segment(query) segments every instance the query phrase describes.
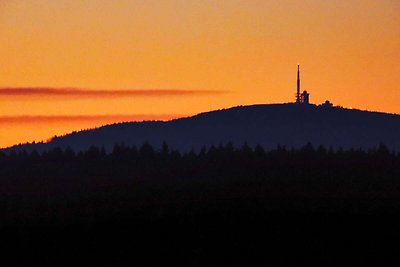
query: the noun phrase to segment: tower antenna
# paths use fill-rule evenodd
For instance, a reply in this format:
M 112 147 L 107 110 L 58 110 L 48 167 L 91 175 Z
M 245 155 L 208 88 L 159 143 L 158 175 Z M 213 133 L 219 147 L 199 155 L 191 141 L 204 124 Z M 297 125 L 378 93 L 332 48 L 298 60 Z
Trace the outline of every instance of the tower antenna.
M 297 76 L 297 88 L 296 99 L 296 103 L 300 103 L 301 102 L 300 91 L 300 65 L 298 65 Z

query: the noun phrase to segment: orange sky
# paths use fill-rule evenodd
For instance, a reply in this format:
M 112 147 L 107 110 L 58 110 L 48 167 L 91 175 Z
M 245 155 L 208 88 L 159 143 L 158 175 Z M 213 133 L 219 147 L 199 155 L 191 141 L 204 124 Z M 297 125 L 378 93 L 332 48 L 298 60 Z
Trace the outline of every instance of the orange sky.
M 340 0 L 332 1 L 310 0 L 232 0 L 226 1 L 204 0 L 88 0 L 82 1 L 60 0 L 5 0 L 0 3 L 0 148 L 20 142 L 45 139 L 53 135 L 95 126 L 126 118 L 138 120 L 151 118 L 164 119 L 175 117 L 179 114 L 189 115 L 208 110 L 256 103 L 292 102 L 295 92 L 297 63 L 301 64 L 303 88 L 311 92 L 311 102 L 320 103 L 327 99 L 341 106 L 400 113 L 400 0 Z M 56 119 L 29 120 L 27 116 L 52 116 Z M 51 93 L 31 93 L 34 89 L 49 88 Z M 66 89 L 85 93 L 54 93 Z M 18 94 L 6 93 L 10 89 L 22 88 Z M 16 119 L 10 124 L 10 118 Z

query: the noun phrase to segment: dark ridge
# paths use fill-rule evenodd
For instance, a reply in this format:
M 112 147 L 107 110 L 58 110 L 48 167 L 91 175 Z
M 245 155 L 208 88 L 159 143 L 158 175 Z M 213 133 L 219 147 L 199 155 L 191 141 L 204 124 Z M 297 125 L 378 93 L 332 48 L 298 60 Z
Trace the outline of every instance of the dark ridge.
M 164 141 L 169 144 L 171 148 L 186 151 L 193 149 L 198 150 L 203 146 L 219 145 L 231 142 L 236 146 L 246 143 L 253 147 L 258 143 L 266 149 L 273 149 L 279 144 L 289 147 L 299 148 L 307 143 L 311 143 L 315 146 L 322 145 L 336 149 L 343 148 L 343 149 L 354 148 L 371 149 L 383 143 L 391 150 L 400 151 L 400 119 L 399 115 L 323 106 L 294 104 L 272 104 L 266 105 L 242 106 L 202 113 L 192 117 L 173 120 L 168 122 L 154 121 L 124 123 L 105 126 L 95 129 L 69 134 L 65 136 L 53 138 L 50 143 L 28 144 L 13 147 L 8 150 L 31 150 L 44 151 L 56 147 L 65 148 L 69 147 L 76 151 L 83 151 L 92 146 L 104 147 L 109 152 L 115 144 L 124 144 L 130 146 L 139 146 L 147 142 L 159 149 Z

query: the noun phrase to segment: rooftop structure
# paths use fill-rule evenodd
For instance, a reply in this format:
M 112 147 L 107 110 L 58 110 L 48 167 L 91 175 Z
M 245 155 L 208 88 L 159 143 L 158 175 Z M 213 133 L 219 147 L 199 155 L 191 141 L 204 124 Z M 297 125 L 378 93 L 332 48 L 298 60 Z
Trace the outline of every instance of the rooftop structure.
M 309 95 L 310 95 L 305 89 L 301 94 L 300 77 L 300 67 L 298 64 L 297 77 L 297 86 L 296 99 L 296 103 L 299 104 L 309 104 Z

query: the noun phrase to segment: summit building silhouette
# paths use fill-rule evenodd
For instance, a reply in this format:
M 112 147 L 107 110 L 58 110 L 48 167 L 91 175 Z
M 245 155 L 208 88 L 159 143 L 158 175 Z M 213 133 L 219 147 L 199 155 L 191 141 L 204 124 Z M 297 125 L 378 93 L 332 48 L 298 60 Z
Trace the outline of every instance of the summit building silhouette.
M 297 89 L 295 98 L 295 102 L 296 104 L 305 105 L 310 105 L 310 94 L 307 90 L 303 90 L 301 93 L 300 71 L 300 65 L 298 65 L 297 72 Z M 320 105 L 323 107 L 333 107 L 333 104 L 328 100 L 327 100 L 322 104 Z
M 300 65 L 298 65 L 297 74 L 297 86 L 296 99 L 296 103 L 299 104 L 303 104 L 308 105 L 309 103 L 309 98 L 310 95 L 305 89 L 302 93 L 301 91 L 300 74 Z

